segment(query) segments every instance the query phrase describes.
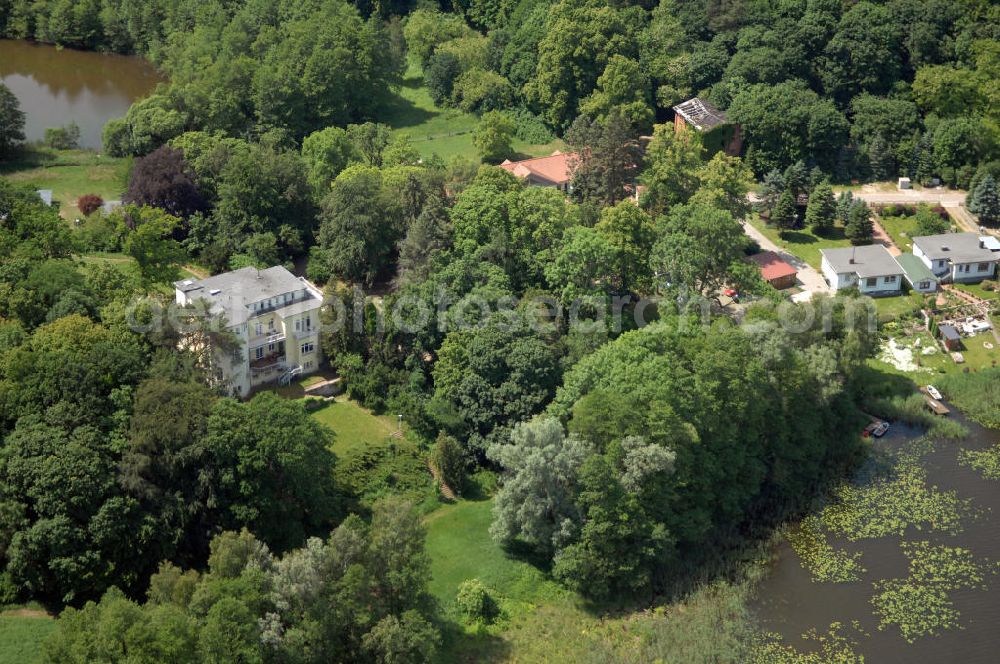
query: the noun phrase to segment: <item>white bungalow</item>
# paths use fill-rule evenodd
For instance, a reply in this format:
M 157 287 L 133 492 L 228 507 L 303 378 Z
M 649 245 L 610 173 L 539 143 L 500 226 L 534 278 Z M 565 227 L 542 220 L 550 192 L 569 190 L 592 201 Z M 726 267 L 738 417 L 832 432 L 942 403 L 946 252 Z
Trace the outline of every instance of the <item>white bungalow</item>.
M 904 271 L 884 246 L 880 244 L 820 250 L 822 257 L 821 270 L 829 285 L 835 290 L 855 287 L 863 294 L 874 295 L 885 295 L 898 294 L 902 289 Z
M 922 260 L 927 267 L 944 282 L 977 282 L 994 276 L 999 256 L 988 247 L 985 239 L 976 233 L 951 233 L 913 238 L 913 254 Z

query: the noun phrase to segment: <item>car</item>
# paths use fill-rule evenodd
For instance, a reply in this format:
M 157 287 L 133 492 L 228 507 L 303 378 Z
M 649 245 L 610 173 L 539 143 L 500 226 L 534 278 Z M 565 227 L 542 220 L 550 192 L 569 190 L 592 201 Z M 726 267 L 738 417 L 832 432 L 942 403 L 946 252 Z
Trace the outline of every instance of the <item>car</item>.
M 925 389 L 930 396 L 939 401 L 943 399 L 941 392 L 937 388 L 932 385 L 927 385 Z
M 727 288 L 722 291 L 722 294 L 728 297 L 735 302 L 738 302 L 740 297 L 739 292 L 731 288 Z

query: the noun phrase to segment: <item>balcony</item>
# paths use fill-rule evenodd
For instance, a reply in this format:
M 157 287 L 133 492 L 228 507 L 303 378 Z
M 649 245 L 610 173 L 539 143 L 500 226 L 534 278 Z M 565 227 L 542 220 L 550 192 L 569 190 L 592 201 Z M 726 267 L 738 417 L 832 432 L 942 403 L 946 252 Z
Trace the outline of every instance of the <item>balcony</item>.
M 285 340 L 286 336 L 285 332 L 280 330 L 276 331 L 271 330 L 260 335 L 252 337 L 248 340 L 248 346 L 251 348 Z
M 286 354 L 276 352 L 265 355 L 258 359 L 251 359 L 250 366 L 252 372 L 262 372 L 284 367 L 286 360 Z

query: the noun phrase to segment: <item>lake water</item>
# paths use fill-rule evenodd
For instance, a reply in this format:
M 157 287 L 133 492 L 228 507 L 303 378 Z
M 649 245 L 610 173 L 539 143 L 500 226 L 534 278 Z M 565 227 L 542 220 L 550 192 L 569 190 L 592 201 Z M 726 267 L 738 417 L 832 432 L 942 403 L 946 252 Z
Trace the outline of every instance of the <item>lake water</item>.
M 26 116 L 25 133 L 29 141 L 42 139 L 46 128 L 66 125 L 74 121 L 81 129 L 81 147 L 100 149 L 102 128 L 109 119 L 123 115 L 133 101 L 149 94 L 162 79 L 155 68 L 141 58 L 64 49 L 21 41 L 0 40 L 0 78 L 17 97 Z
M 987 575 L 987 590 L 961 590 L 951 593 L 955 608 L 961 612 L 961 629 L 947 629 L 937 636 L 924 636 L 908 644 L 894 625 L 882 631 L 877 629 L 878 619 L 872 612 L 873 580 L 908 577 L 908 562 L 900 550 L 899 542 L 922 540 L 969 549 L 978 557 L 1000 562 L 1000 481 L 984 479 L 977 470 L 958 464 L 958 449 L 983 449 L 998 443 L 1000 432 L 986 429 L 959 416 L 970 429 L 970 436 L 958 442 L 937 442 L 934 451 L 925 456 L 922 464 L 927 471 L 927 483 L 943 490 L 954 490 L 960 498 L 970 499 L 980 512 L 978 518 L 965 520 L 962 532 L 956 535 L 909 530 L 904 537 L 888 537 L 851 542 L 831 535 L 828 542 L 834 547 L 852 552 L 863 552 L 862 563 L 867 570 L 859 581 L 848 583 L 815 583 L 787 542 L 780 544 L 770 576 L 759 586 L 756 613 L 762 629 L 781 634 L 785 642 L 802 650 L 815 650 L 816 644 L 800 637 L 810 629 L 824 634 L 835 621 L 850 626 L 853 620 L 859 622 L 862 630 L 846 629 L 844 635 L 857 639 L 856 653 L 864 655 L 866 662 L 921 664 L 960 662 L 964 664 L 986 664 L 1000 661 L 1000 577 Z M 893 426 L 893 432 L 874 444 L 896 450 L 920 434 L 916 430 Z

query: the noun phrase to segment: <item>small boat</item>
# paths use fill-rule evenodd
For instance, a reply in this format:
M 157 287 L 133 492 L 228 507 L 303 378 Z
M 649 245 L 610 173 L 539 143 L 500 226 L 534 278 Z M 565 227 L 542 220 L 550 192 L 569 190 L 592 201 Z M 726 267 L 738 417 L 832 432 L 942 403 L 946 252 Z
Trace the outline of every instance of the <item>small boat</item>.
M 874 420 L 865 427 L 861 435 L 866 438 L 871 437 L 882 437 L 889 430 L 890 426 L 887 422 L 879 420 Z
M 925 389 L 930 396 L 934 399 L 939 401 L 943 399 L 941 392 L 937 388 L 932 385 L 927 385 Z

